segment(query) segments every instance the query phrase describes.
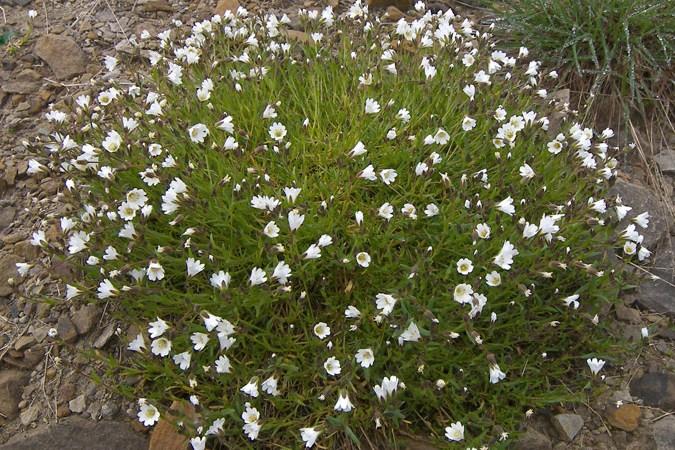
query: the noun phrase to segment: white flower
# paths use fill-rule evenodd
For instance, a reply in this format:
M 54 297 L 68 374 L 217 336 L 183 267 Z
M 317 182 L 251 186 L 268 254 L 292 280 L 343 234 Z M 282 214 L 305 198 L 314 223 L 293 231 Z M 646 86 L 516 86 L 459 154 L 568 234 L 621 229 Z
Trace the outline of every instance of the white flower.
M 371 164 L 366 167 L 366 168 L 359 172 L 358 176 L 361 178 L 371 181 L 376 181 L 377 179 L 373 165 Z
M 42 172 L 46 172 L 48 168 L 36 160 L 35 159 L 31 159 L 28 163 L 28 167 L 27 172 L 28 175 L 34 175 Z
M 169 328 L 168 323 L 158 317 L 157 317 L 155 322 L 149 322 L 150 327 L 148 329 L 149 334 L 152 339 L 162 336 Z
M 240 391 L 252 397 L 257 397 L 259 396 L 258 387 L 258 377 L 254 377 L 250 379 L 250 380 L 245 386 L 240 389 Z
M 47 245 L 46 234 L 44 231 L 40 230 L 35 232 L 32 235 L 32 239 L 30 240 L 30 244 L 34 246 L 38 246 Z
M 275 221 L 271 221 L 264 227 L 263 232 L 267 237 L 271 238 L 275 238 L 279 236 L 279 234 L 280 228 L 276 225 Z
M 474 85 L 467 85 L 463 88 L 463 92 L 469 97 L 470 101 L 473 101 L 474 99 L 475 94 L 476 90 Z
M 399 386 L 399 379 L 395 376 L 391 376 L 389 377 L 384 377 L 382 381 L 381 385 L 375 385 L 374 390 L 376 395 L 379 400 L 384 400 L 388 398 L 394 394 L 397 390 Z M 404 385 L 400 382 L 401 386 Z
M 389 203 L 383 203 L 385 204 L 381 205 L 378 211 L 378 215 L 388 221 L 393 217 L 393 213 L 394 209 L 392 205 Z
M 500 267 L 505 270 L 510 270 L 511 266 L 513 263 L 513 258 L 519 254 L 518 250 L 508 241 L 505 241 L 498 255 L 494 258 L 493 262 Z
M 31 10 L 28 11 L 28 17 L 31 19 L 36 18 L 38 14 L 36 10 L 31 9 Z
M 149 403 L 145 402 L 140 406 L 140 410 L 137 416 L 140 422 L 145 426 L 151 426 L 155 424 L 159 420 L 160 414 L 156 407 Z
M 351 402 L 347 393 L 343 391 L 339 392 L 339 397 L 334 407 L 334 411 L 349 412 L 355 407 Z
M 121 136 L 114 130 L 112 130 L 107 133 L 106 137 L 102 143 L 102 147 L 107 151 L 111 153 L 117 152 L 121 146 L 122 142 Z
M 248 403 L 245 404 L 246 410 L 241 414 L 242 419 L 246 424 L 250 424 L 258 422 L 260 415 L 259 411 L 254 407 L 250 407 L 252 406 Z
M 291 231 L 295 231 L 303 224 L 305 217 L 304 215 L 300 214 L 299 210 L 295 209 L 288 213 L 288 220 L 289 226 Z
M 405 123 L 409 122 L 411 118 L 410 112 L 407 109 L 403 108 L 397 112 L 396 118 L 400 120 Z
M 511 196 L 508 196 L 507 198 L 499 202 L 496 206 L 498 210 L 507 214 L 510 216 L 514 214 L 515 212 L 515 208 L 513 205 L 513 200 Z
M 318 338 L 322 340 L 328 336 L 329 336 L 331 331 L 330 328 L 327 324 L 323 322 L 318 322 L 320 323 L 315 324 L 313 328 L 313 332 Z
M 193 450 L 205 450 L 206 442 L 206 437 L 201 437 L 197 436 L 190 439 L 190 441 L 189 441 L 191 445 Z
M 165 277 L 165 273 L 164 269 L 160 263 L 156 261 L 151 261 L 146 269 L 146 273 L 149 281 L 157 281 L 161 280 Z
M 469 284 L 463 283 L 457 285 L 454 290 L 453 295 L 454 300 L 459 303 L 463 304 L 471 302 L 473 293 L 473 287 Z
M 268 394 L 273 396 L 277 396 L 281 393 L 278 390 L 278 381 L 275 376 L 271 376 L 265 380 L 261 385 L 262 390 Z
M 366 100 L 365 107 L 365 113 L 368 114 L 375 114 L 379 112 L 380 112 L 380 107 L 379 103 L 375 100 L 371 98 L 367 98 Z
M 112 56 L 105 56 L 104 59 L 104 64 L 107 70 L 110 72 L 114 71 L 117 66 L 118 62 L 117 58 L 116 58 Z
M 117 290 L 109 279 L 106 279 L 100 283 L 97 292 L 97 296 L 99 299 L 103 299 L 111 297 L 118 295 L 119 291 Z
M 249 282 L 252 287 L 257 285 L 264 284 L 267 280 L 266 274 L 264 270 L 255 266 L 252 270 L 249 278 Z
M 528 180 L 534 178 L 535 174 L 534 170 L 527 164 L 522 164 L 524 165 L 519 168 L 519 172 L 521 176 L 522 177 Z
M 209 340 L 209 336 L 204 333 L 196 332 L 191 335 L 190 339 L 193 344 L 195 351 L 199 351 L 203 350 L 206 346 Z
M 457 272 L 463 275 L 467 275 L 472 272 L 474 268 L 471 260 L 470 260 L 466 258 L 463 258 L 457 261 Z
M 464 440 L 464 426 L 458 421 L 445 428 L 445 436 L 448 440 L 458 442 Z
M 489 371 L 489 375 L 490 383 L 495 384 L 502 380 L 506 377 L 506 374 L 500 369 L 499 365 L 495 364 L 494 365 L 490 365 Z
M 332 245 L 333 241 L 331 236 L 326 234 L 323 234 L 319 239 L 317 243 L 318 246 L 322 248 Z
M 269 128 L 268 132 L 270 137 L 275 141 L 280 142 L 283 140 L 287 133 L 286 127 L 282 123 L 274 122 Z
M 230 274 L 225 272 L 221 270 L 217 273 L 213 273 L 210 278 L 210 282 L 213 287 L 220 289 L 226 288 L 230 285 L 231 278 Z
M 587 359 L 587 363 L 591 371 L 596 376 L 603 367 L 605 363 L 605 361 L 603 360 L 599 360 L 596 358 L 589 359 L 591 358 Z
M 499 286 L 501 283 L 501 277 L 499 273 L 495 271 L 492 271 L 486 275 L 486 282 L 489 286 L 494 287 Z
M 334 357 L 329 357 L 324 363 L 324 368 L 328 374 L 332 376 L 339 375 L 341 372 L 341 366 L 339 361 Z
M 160 338 L 153 340 L 151 344 L 151 350 L 154 355 L 165 357 L 167 356 L 171 350 L 172 345 L 171 341 L 161 336 Z
M 275 268 L 271 277 L 278 280 L 279 284 L 283 285 L 287 284 L 289 278 L 291 277 L 292 273 L 290 266 L 283 261 L 280 261 Z
M 368 348 L 364 349 L 359 349 L 355 355 L 356 360 L 363 368 L 367 368 L 373 365 L 374 361 L 374 355 L 372 349 Z
M 145 342 L 142 334 L 139 333 L 128 345 L 127 348 L 128 350 L 136 352 L 140 352 L 146 348 Z
M 398 300 L 390 294 L 378 293 L 376 296 L 376 307 L 380 310 L 383 315 L 387 316 L 392 312 L 395 305 Z
M 317 259 L 321 257 L 321 247 L 315 244 L 311 244 L 308 248 L 304 253 L 304 259 Z
M 230 134 L 234 134 L 234 129 L 233 120 L 232 116 L 226 115 L 225 116 L 225 117 L 218 122 L 216 123 L 216 127 Z
M 215 362 L 215 368 L 217 373 L 221 374 L 226 373 L 230 373 L 231 371 L 231 364 L 229 358 L 225 355 L 220 355 L 216 361 Z
M 363 144 L 360 140 L 348 154 L 351 158 L 365 154 L 367 151 L 364 144 Z
M 369 266 L 371 261 L 371 258 L 369 254 L 365 252 L 361 252 L 356 255 L 356 260 L 359 265 L 364 268 Z
M 284 193 L 288 202 L 292 203 L 296 203 L 295 202 L 302 189 L 301 188 L 285 187 L 284 189 Z
M 309 448 L 313 447 L 320 433 L 321 432 L 312 427 L 307 428 L 301 428 L 300 430 L 301 438 L 305 444 L 305 448 Z
M 277 114 L 276 110 L 273 105 L 268 104 L 265 109 L 262 116 L 265 119 L 269 119 L 276 118 Z
M 209 134 L 209 131 L 205 124 L 198 123 L 189 128 L 188 131 L 191 141 L 195 143 L 203 143 L 205 139 Z
M 392 169 L 383 169 L 379 174 L 383 182 L 387 185 L 389 185 L 394 182 L 397 176 L 397 174 L 396 170 Z
M 15 264 L 18 274 L 23 277 L 27 275 L 28 272 L 33 265 L 28 263 L 23 263 L 19 262 Z
M 424 212 L 426 217 L 433 217 L 439 214 L 439 207 L 432 203 L 429 203 L 425 208 Z
M 198 260 L 191 257 L 186 260 L 186 264 L 187 272 L 188 277 L 192 277 L 198 274 L 204 270 L 205 265 Z
M 359 310 L 354 306 L 350 304 L 345 310 L 344 314 L 346 318 L 356 319 L 360 318 L 361 314 Z
M 462 129 L 465 131 L 469 131 L 473 129 L 476 125 L 476 120 L 468 116 L 465 116 L 462 122 Z
M 399 345 L 403 345 L 404 342 L 418 342 L 421 337 L 418 326 L 412 321 L 407 328 L 402 332 L 398 339 Z
M 649 223 L 649 218 L 650 216 L 648 212 L 643 212 L 631 220 L 634 222 L 642 228 L 644 229 L 648 227 Z
M 180 369 L 184 371 L 188 369 L 190 365 L 191 359 L 191 353 L 186 351 L 186 352 L 179 353 L 173 356 L 173 360 L 175 364 L 179 366 Z

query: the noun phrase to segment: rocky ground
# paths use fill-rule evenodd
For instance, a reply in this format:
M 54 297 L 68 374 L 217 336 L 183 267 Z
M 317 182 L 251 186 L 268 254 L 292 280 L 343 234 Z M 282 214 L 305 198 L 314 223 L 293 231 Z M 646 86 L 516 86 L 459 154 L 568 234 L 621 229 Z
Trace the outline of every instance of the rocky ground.
M 117 336 L 121 331 L 105 307 L 35 300 L 50 295 L 63 299 L 53 278 L 70 275 L 70 268 L 63 262 L 45 260 L 22 278 L 17 275 L 15 263 L 36 261 L 42 255 L 28 242 L 41 217 L 59 215 L 70 207 L 64 197 L 62 180 L 50 178 L 36 179 L 26 175 L 29 153 L 21 141 L 51 132 L 42 117 L 49 104 L 87 90 L 102 77 L 101 58 L 129 51 L 128 39 L 146 30 L 155 35 L 173 18 L 189 24 L 237 4 L 236 0 L 130 0 L 0 0 L 0 33 L 11 31 L 16 34 L 10 45 L 1 45 L 0 90 L 0 444 L 0 450 L 57 448 L 82 449 L 185 449 L 186 443 L 162 423 L 148 437 L 135 419 L 135 405 L 118 398 L 89 377 L 102 368 L 88 356 L 102 348 L 110 352 L 121 351 Z M 646 234 L 646 245 L 657 250 L 650 271 L 663 279 L 648 280 L 624 299 L 626 303 L 605 315 L 629 339 L 641 340 L 640 328 L 648 326 L 651 331 L 648 345 L 626 362 L 609 369 L 606 392 L 578 408 L 559 407 L 539 412 L 524 422 L 525 436 L 513 447 L 520 449 L 675 449 L 675 333 L 671 324 L 675 313 L 675 280 L 673 269 L 673 187 L 675 183 L 675 151 L 668 148 L 654 149 L 645 143 L 642 154 L 628 157 L 630 178 L 621 178 L 613 189 L 629 204 L 652 213 L 652 231 Z M 282 10 L 293 17 L 298 8 L 340 4 L 345 0 L 313 1 L 278 0 L 241 2 L 251 10 Z M 382 9 L 394 3 L 404 10 L 405 1 L 374 0 Z M 395 20 L 404 14 L 391 6 L 386 12 Z M 436 8 L 463 6 L 447 2 L 433 2 Z M 59 340 L 49 337 L 50 328 L 57 329 Z M 29 21 L 28 9 L 37 10 L 38 16 Z M 462 13 L 480 14 L 474 10 L 465 9 Z

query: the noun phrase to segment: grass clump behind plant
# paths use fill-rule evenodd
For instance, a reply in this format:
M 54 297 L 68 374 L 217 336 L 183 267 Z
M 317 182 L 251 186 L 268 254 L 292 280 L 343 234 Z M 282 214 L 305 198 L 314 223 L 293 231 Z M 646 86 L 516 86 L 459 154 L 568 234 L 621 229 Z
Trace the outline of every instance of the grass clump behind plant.
M 176 28 L 159 34 L 159 51 L 147 52 L 153 75 L 78 98 L 69 113 L 53 110 L 47 116 L 58 128 L 44 161 L 31 160 L 30 173 L 63 170 L 68 178 L 66 197 L 82 207 L 79 213 L 59 219 L 62 236 L 49 242 L 41 230 L 32 239 L 82 266 L 82 277 L 66 286 L 66 298 L 106 303 L 136 327 L 117 371 L 142 378 L 141 384 L 119 388 L 139 402 L 139 420 L 151 427 L 175 400 L 192 403 L 194 411 L 179 422 L 196 450 L 220 442 L 224 448 L 297 448 L 301 446 L 395 448 L 401 433 L 420 435 L 448 448 L 483 445 L 503 446 L 529 409 L 567 399 L 590 381 L 587 358 L 612 356 L 599 310 L 617 296 L 618 281 L 603 256 L 615 245 L 624 246 L 628 257 L 647 258 L 634 225 L 617 238 L 615 223 L 631 209 L 603 195 L 616 172 L 611 129 L 599 134 L 572 122 L 554 131 L 547 117 L 554 108 L 534 86 L 541 77 L 539 62 L 493 49 L 492 40 L 452 13 L 423 15 L 412 23 L 380 24 L 357 2 L 344 18 L 336 19 L 331 9 L 305 13 L 309 42 L 289 41 L 285 17 L 249 17 L 245 10 L 195 24 L 187 38 Z M 113 71 L 118 61 L 107 57 L 106 64 Z M 603 362 L 589 365 L 596 374 Z
M 675 3 L 667 1 L 639 0 L 595 0 L 573 1 L 537 0 L 515 0 L 499 6 L 504 15 L 500 28 L 500 36 L 513 45 L 527 47 L 550 66 L 560 69 L 561 78 L 575 89 L 594 94 L 609 94 L 620 97 L 629 106 L 640 109 L 657 104 L 668 113 L 673 90 L 673 55 L 675 51 Z

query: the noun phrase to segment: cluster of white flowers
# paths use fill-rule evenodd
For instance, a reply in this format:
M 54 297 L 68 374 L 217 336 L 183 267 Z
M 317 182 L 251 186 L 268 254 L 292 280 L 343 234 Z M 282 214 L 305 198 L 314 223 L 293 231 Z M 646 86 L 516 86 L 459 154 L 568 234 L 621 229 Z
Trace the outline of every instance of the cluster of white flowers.
M 33 159 L 28 166 L 31 175 L 59 169 L 68 175 L 66 187 L 83 204 L 80 213 L 60 218 L 61 242 L 48 242 L 44 230 L 34 232 L 33 245 L 63 249 L 68 257 L 81 259 L 89 269 L 87 278 L 66 287 L 66 299 L 92 294 L 100 300 L 145 303 L 166 315 L 146 318 L 148 328 L 132 337 L 127 349 L 152 359 L 170 361 L 188 384 L 182 392 L 196 407 L 210 400 L 199 389 L 216 382 L 231 407 L 241 412 L 244 436 L 255 441 L 265 429 L 265 413 L 274 409 L 273 397 L 293 396 L 305 409 L 318 400 L 319 416 L 374 407 L 408 393 L 404 382 L 446 393 L 453 368 L 425 353 L 424 347 L 455 346 L 466 333 L 465 351 L 480 355 L 500 337 L 494 325 L 543 291 L 563 300 L 562 315 L 580 307 L 580 295 L 554 280 L 568 269 L 600 278 L 605 273 L 575 256 L 578 239 L 567 245 L 568 236 L 586 232 L 575 217 L 599 227 L 622 220 L 631 209 L 618 199 L 575 198 L 576 190 L 555 194 L 561 167 L 570 166 L 591 189 L 616 175 L 617 160 L 611 156 L 611 129 L 598 135 L 576 123 L 548 142 L 550 105 L 533 97 L 524 109 L 491 90 L 498 85 L 533 93 L 543 78 L 538 61 L 529 61 L 527 48 L 512 56 L 491 47 L 489 36 L 452 12 L 433 14 L 418 2 L 418 17 L 388 27 L 369 15 L 367 6 L 357 0 L 340 19 L 331 9 L 300 11 L 312 32 L 309 56 L 288 43 L 288 17 L 253 17 L 243 8 L 195 24 L 187 37 L 178 41 L 176 28 L 158 34 L 160 51 L 147 52 L 157 77 L 155 84 L 108 87 L 94 96 L 79 96 L 72 115 L 52 109 L 46 119 L 63 128 L 46 147 L 60 162 L 48 166 Z M 330 142 L 315 126 L 332 120 L 315 116 L 338 114 L 298 102 L 305 96 L 285 98 L 270 79 L 284 71 L 311 70 L 333 58 L 321 45 L 338 25 L 363 32 L 363 41 L 339 56 L 349 92 L 334 90 L 333 107 L 355 95 L 358 108 L 350 119 L 364 124 L 362 136 L 349 132 L 350 123 L 338 124 L 340 139 Z M 458 91 L 447 95 L 457 111 L 446 115 L 446 102 L 430 97 L 425 107 L 388 98 L 377 84 L 408 77 L 418 83 L 440 83 L 438 73 L 457 72 Z M 635 226 L 646 228 L 650 215 L 642 213 L 621 234 L 625 255 L 651 256 Z M 481 369 L 488 388 L 522 369 L 492 359 Z M 209 437 L 223 433 L 224 416 L 216 417 L 207 431 L 200 428 L 190 441 L 195 450 L 204 448 Z M 322 420 L 293 430 L 306 447 L 313 447 L 326 425 Z M 159 419 L 159 409 L 142 398 L 138 419 L 149 427 Z M 444 428 L 445 439 L 463 441 L 465 426 L 458 420 Z M 315 371 L 314 386 L 298 387 L 297 371 Z M 281 345 L 262 336 L 265 331 L 297 347 L 281 355 Z M 375 56 L 355 69 L 346 67 L 363 55 Z M 110 72 L 118 67 L 115 57 L 104 60 Z M 379 412 L 371 417 L 378 429 L 385 419 Z M 500 345 L 499 358 L 509 362 L 512 356 Z M 24 276 L 32 266 L 20 262 L 19 273 Z M 418 48 L 415 56 L 405 55 L 405 46 Z M 475 108 L 495 98 L 488 111 Z M 251 100 L 227 100 L 252 93 Z M 588 362 L 595 374 L 603 364 Z M 329 397 L 333 408 L 320 409 Z

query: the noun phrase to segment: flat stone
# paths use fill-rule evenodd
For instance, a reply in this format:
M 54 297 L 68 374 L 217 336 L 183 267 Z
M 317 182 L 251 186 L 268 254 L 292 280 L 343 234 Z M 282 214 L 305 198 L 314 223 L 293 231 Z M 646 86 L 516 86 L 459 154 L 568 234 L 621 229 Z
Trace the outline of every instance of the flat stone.
M 22 411 L 20 415 L 20 421 L 23 426 L 27 426 L 36 421 L 39 415 L 40 410 L 39 405 L 35 404 Z
M 642 306 L 652 311 L 670 316 L 675 318 L 675 288 L 662 280 L 665 280 L 672 284 L 675 284 L 675 270 L 673 270 L 673 261 L 675 261 L 675 252 L 673 248 L 673 241 L 668 246 L 663 245 L 657 251 L 653 264 L 649 269 L 651 273 L 662 279 L 646 279 L 642 281 L 638 289 L 637 302 Z
M 609 192 L 609 196 L 612 197 L 620 196 L 624 204 L 633 208 L 626 216 L 619 225 L 619 228 L 624 228 L 631 223 L 631 219 L 643 212 L 648 211 L 650 215 L 650 222 L 648 228 L 644 229 L 637 227 L 639 232 L 644 236 L 643 244 L 649 249 L 653 251 L 656 247 L 656 243 L 660 241 L 667 233 L 672 222 L 672 218 L 667 213 L 664 206 L 653 191 L 647 188 L 618 178 L 616 182 Z
M 102 332 L 97 338 L 94 343 L 94 348 L 100 349 L 104 347 L 110 340 L 114 334 L 116 328 L 114 324 L 109 324 Z
M 647 373 L 642 376 L 633 380 L 630 384 L 630 391 L 632 396 L 642 399 L 645 405 L 662 408 L 667 410 L 671 409 L 675 409 L 675 374 L 665 373 Z
M 404 13 L 400 11 L 397 7 L 393 6 L 390 6 L 386 8 L 386 17 L 388 20 L 396 22 L 402 18 L 405 17 Z
M 550 438 L 546 435 L 532 428 L 528 428 L 524 434 L 518 438 L 513 447 L 514 450 L 551 450 L 552 446 Z
M 559 414 L 552 417 L 553 424 L 562 439 L 571 442 L 576 436 L 584 425 L 584 420 L 580 415 L 574 414 Z
M 12 254 L 6 254 L 0 257 L 0 297 L 5 297 L 10 295 L 13 291 L 13 287 L 8 282 L 9 279 L 19 280 L 19 275 L 17 271 L 16 264 L 17 262 L 21 262 L 18 257 Z
M 0 371 L 0 414 L 10 420 L 16 417 L 18 413 L 18 404 L 21 398 L 21 393 L 25 384 L 29 381 L 29 372 L 12 369 L 4 369 Z
M 178 432 L 173 424 L 167 420 L 161 418 L 152 430 L 148 450 L 185 450 L 188 445 L 188 438 Z
M 72 315 L 72 321 L 77 331 L 81 336 L 89 332 L 99 319 L 100 313 L 99 307 L 94 304 L 89 304 L 83 306 Z
M 66 36 L 50 34 L 46 34 L 37 39 L 34 49 L 35 55 L 45 61 L 54 73 L 57 79 L 63 80 L 68 79 L 85 72 L 88 60 L 86 55 L 72 38 Z
M 675 174 L 675 150 L 663 150 L 658 154 L 654 158 L 662 172 L 671 175 Z
M 12 207 L 4 207 L 0 209 L 0 231 L 4 229 L 12 223 L 16 214 L 16 208 Z
M 23 369 L 32 369 L 41 361 L 44 356 L 44 349 L 37 346 L 34 346 L 22 352 L 17 352 L 21 356 L 11 356 L 12 350 L 3 360 L 6 364 Z
M 634 323 L 641 323 L 641 316 L 639 310 L 632 308 L 627 307 L 622 304 L 618 304 L 615 309 L 615 312 L 618 319 L 625 322 Z
M 36 343 L 36 339 L 31 335 L 25 335 L 20 337 L 16 340 L 14 345 L 14 349 L 18 351 L 22 351 L 30 347 Z
M 225 11 L 229 11 L 233 13 L 236 12 L 240 5 L 238 0 L 219 0 L 214 10 L 214 15 L 224 15 Z
M 657 450 L 671 450 L 675 449 L 675 416 L 671 415 L 659 420 L 652 425 L 653 435 Z
M 57 323 L 57 327 L 58 337 L 69 343 L 73 342 L 77 339 L 78 335 L 77 329 L 76 329 L 74 324 L 67 315 L 62 315 L 59 319 Z
M 86 408 L 86 399 L 84 394 L 82 394 L 69 401 L 68 405 L 71 412 L 76 413 L 82 413 Z
M 632 404 L 624 404 L 619 407 L 611 406 L 610 405 L 606 413 L 606 417 L 608 421 L 613 427 L 630 432 L 635 430 L 639 425 L 639 420 L 641 416 L 641 411 L 638 405 Z
M 27 434 L 18 434 L 14 436 L 6 443 L 0 446 L 0 450 L 41 450 L 45 449 L 92 450 L 147 450 L 148 446 L 146 437 L 136 432 L 126 423 L 111 421 L 92 422 L 77 416 L 73 416 L 64 419 L 56 424 L 39 427 L 35 430 Z
M 21 81 L 7 81 L 0 86 L 1 89 L 7 93 L 14 94 L 30 94 L 38 90 L 40 86 L 37 82 Z

